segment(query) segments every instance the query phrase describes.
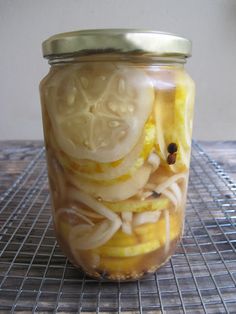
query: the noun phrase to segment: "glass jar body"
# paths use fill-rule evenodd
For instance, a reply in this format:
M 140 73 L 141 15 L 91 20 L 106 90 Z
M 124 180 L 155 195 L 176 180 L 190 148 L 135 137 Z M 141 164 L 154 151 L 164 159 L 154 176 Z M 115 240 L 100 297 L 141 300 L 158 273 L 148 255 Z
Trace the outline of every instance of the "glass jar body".
M 189 169 L 194 97 L 194 83 L 186 72 L 181 62 L 158 61 L 132 62 L 132 60 L 100 60 L 96 58 L 82 61 L 74 59 L 64 63 L 55 63 L 51 68 L 49 73 L 42 81 L 40 87 L 43 121 L 49 180 L 53 207 L 52 213 L 57 240 L 61 248 L 69 259 L 75 266 L 80 267 L 89 275 L 97 278 L 101 277 L 113 280 L 133 280 L 155 271 L 171 257 L 182 234 Z

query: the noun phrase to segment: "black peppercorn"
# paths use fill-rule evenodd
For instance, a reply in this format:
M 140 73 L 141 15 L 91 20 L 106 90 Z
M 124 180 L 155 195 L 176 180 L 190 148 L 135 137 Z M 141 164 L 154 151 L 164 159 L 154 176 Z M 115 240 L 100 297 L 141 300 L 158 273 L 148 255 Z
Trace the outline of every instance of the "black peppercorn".
M 169 154 L 173 154 L 177 152 L 178 148 L 176 143 L 170 143 L 167 148 L 167 150 Z
M 176 153 L 172 153 L 174 154 L 169 154 L 167 158 L 167 162 L 170 166 L 171 165 L 175 164 L 177 155 Z

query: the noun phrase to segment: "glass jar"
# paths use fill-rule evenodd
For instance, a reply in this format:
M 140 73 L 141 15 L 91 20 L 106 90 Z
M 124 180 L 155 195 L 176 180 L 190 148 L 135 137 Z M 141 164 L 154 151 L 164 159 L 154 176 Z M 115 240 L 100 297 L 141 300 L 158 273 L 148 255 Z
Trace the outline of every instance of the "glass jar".
M 89 276 L 114 280 L 132 280 L 154 272 L 170 258 L 174 251 L 183 231 L 184 216 L 190 157 L 194 94 L 194 83 L 184 69 L 185 59 L 191 55 L 191 43 L 186 39 L 169 34 L 136 30 L 89 30 L 55 35 L 42 44 L 44 57 L 48 58 L 51 66 L 49 73 L 41 82 L 40 87 L 44 132 L 48 169 L 48 174 L 53 206 L 52 210 L 56 237 L 61 248 L 74 265 L 83 269 Z

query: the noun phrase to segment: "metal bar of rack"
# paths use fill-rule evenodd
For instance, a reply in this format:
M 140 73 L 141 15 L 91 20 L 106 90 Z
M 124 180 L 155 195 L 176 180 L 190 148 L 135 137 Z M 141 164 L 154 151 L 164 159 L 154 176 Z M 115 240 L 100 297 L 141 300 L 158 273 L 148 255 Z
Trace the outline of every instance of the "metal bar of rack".
M 12 185 L 0 196 L 0 313 L 13 313 L 17 312 L 32 313 L 122 313 L 236 313 L 236 184 L 225 174 L 223 169 L 206 154 L 198 144 L 194 142 L 193 147 L 186 216 L 185 233 L 175 253 L 167 264 L 150 277 L 136 282 L 114 283 L 103 280 L 97 281 L 86 276 L 71 265 L 61 252 L 55 240 L 50 212 L 50 206 L 47 181 L 46 166 L 43 148 L 35 149 L 33 158 Z

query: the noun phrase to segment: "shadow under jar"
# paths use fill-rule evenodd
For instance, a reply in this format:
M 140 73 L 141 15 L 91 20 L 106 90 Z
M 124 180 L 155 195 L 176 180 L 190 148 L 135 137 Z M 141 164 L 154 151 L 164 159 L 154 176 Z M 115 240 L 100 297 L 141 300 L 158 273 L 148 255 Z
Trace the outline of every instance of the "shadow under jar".
M 111 30 L 89 30 L 55 35 L 43 43 L 43 53 L 51 66 L 49 73 L 41 82 L 40 87 L 44 133 L 48 167 L 48 172 L 53 208 L 52 212 L 57 240 L 62 250 L 74 265 L 83 269 L 89 276 L 114 280 L 133 280 L 154 272 L 171 257 L 182 234 L 189 169 L 194 97 L 194 83 L 184 69 L 184 63 L 191 53 L 191 43 L 186 39 L 174 35 L 149 31 L 116 29 Z

